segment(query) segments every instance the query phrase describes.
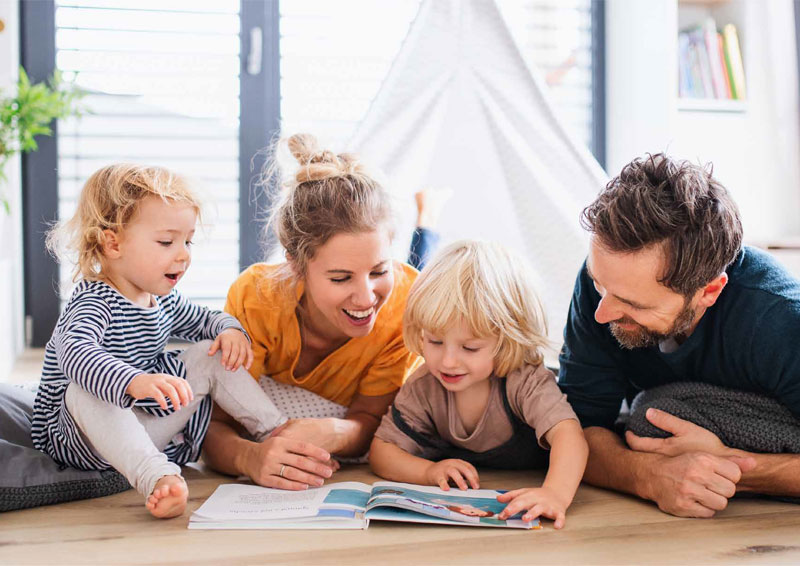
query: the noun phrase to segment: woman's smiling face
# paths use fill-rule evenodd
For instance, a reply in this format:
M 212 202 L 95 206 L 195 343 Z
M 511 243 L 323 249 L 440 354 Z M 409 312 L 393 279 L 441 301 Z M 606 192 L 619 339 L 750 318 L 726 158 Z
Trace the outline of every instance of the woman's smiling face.
M 332 338 L 355 338 L 368 335 L 372 331 L 379 311 L 392 292 L 394 281 L 390 235 L 387 229 L 380 228 L 374 231 L 355 233 L 340 233 L 335 235 L 319 248 L 307 265 L 304 281 L 305 286 L 303 300 L 312 326 Z

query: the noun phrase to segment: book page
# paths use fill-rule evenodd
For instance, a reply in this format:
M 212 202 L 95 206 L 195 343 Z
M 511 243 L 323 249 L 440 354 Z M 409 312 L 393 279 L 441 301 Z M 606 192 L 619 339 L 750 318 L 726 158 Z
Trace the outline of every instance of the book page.
M 330 518 L 343 517 L 356 518 L 363 515 L 371 486 L 357 482 L 340 482 L 317 488 L 313 488 L 302 491 L 289 491 L 244 484 L 228 484 L 220 485 L 206 502 L 191 515 L 190 522 L 195 523 L 261 523 L 291 519 L 325 517 Z
M 463 491 L 456 489 L 445 491 L 436 487 L 390 482 L 375 482 L 367 506 L 367 518 L 372 517 L 389 520 L 412 520 L 407 513 L 391 512 L 369 513 L 379 507 L 397 508 L 436 518 L 435 522 L 453 522 L 478 526 L 499 526 L 519 528 L 539 528 L 539 521 L 522 521 L 519 514 L 507 520 L 496 519 L 498 514 L 507 506 L 496 499 L 501 492 L 493 490 L 470 490 Z
M 191 521 L 241 521 L 292 518 L 315 516 L 331 487 L 326 487 L 301 491 L 290 491 L 266 488 L 252 485 L 232 484 L 225 484 L 219 486 L 211 496 L 192 516 Z

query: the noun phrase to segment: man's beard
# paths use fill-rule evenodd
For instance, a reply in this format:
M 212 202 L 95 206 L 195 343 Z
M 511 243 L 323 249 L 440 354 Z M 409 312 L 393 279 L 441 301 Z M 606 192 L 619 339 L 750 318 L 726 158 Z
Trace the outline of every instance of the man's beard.
M 677 316 L 671 327 L 665 334 L 651 330 L 637 323 L 628 317 L 609 323 L 611 333 L 622 347 L 626 349 L 644 348 L 654 346 L 666 340 L 683 335 L 692 327 L 696 313 L 687 300 L 682 310 Z M 635 324 L 637 328 L 633 330 L 624 330 L 618 324 Z

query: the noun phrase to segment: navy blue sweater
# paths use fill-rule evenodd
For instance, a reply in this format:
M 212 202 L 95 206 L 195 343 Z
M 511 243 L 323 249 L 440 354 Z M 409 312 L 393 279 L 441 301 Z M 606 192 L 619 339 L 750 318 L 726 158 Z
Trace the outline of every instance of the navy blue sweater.
M 692 334 L 675 352 L 664 353 L 656 346 L 631 350 L 623 349 L 611 335 L 608 324 L 599 324 L 593 318 L 600 299 L 584 264 L 577 278 L 564 335 L 565 343 L 560 355 L 559 384 L 584 426 L 599 426 L 612 428 L 624 398 L 631 400 L 639 391 L 676 381 L 700 382 L 769 395 L 786 405 L 800 419 L 800 282 L 767 253 L 746 246 L 727 270 L 729 280 L 715 304 L 706 311 Z

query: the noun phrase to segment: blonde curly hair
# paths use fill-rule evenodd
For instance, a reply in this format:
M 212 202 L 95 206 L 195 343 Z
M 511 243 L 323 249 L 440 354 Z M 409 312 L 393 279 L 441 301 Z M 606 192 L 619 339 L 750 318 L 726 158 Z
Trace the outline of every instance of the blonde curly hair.
M 102 279 L 104 264 L 103 246 L 105 242 L 104 230 L 109 230 L 118 233 L 130 222 L 144 198 L 154 196 L 169 202 L 185 203 L 193 207 L 200 218 L 201 212 L 201 203 L 189 187 L 186 179 L 165 168 L 127 163 L 119 163 L 104 167 L 92 174 L 82 189 L 74 216 L 58 223 L 48 231 L 46 243 L 51 253 L 61 262 L 74 262 L 73 281 Z
M 504 376 L 526 364 L 537 365 L 543 362 L 543 350 L 549 346 L 545 313 L 533 283 L 533 276 L 525 260 L 498 243 L 463 240 L 453 243 L 441 250 L 425 267 L 412 286 L 408 296 L 403 322 L 404 341 L 409 351 L 422 355 L 423 331 L 441 335 L 460 322 L 464 321 L 476 337 L 498 337 L 494 358 L 496 376 Z

